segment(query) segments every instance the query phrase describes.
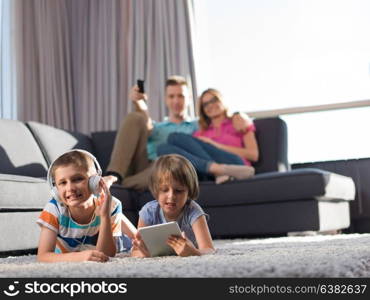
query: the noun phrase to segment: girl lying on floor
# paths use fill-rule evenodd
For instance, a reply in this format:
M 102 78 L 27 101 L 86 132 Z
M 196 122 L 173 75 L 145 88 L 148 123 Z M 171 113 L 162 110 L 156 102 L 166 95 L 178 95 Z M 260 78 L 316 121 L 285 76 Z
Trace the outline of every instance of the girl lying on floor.
M 156 200 L 149 202 L 140 210 L 139 215 L 138 228 L 173 221 L 177 221 L 182 232 L 182 236 L 171 236 L 166 243 L 180 256 L 190 256 L 206 254 L 214 252 L 214 248 L 206 219 L 206 215 L 200 206 L 193 200 L 197 199 L 199 192 L 199 186 L 196 171 L 190 162 L 182 156 L 173 154 L 161 156 L 155 161 L 149 181 L 149 188 Z M 149 253 L 139 233 L 133 241 L 132 256 L 137 257 L 150 257 Z

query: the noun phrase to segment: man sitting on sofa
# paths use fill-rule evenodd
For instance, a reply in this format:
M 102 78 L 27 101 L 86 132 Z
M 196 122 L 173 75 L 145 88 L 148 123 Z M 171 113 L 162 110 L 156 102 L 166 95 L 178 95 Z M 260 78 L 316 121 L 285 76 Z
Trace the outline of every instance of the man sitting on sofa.
M 172 76 L 166 81 L 165 88 L 165 99 L 169 114 L 165 121 L 161 122 L 153 122 L 150 117 L 146 103 L 147 95 L 139 92 L 139 88 L 136 84 L 130 91 L 130 100 L 134 102 L 136 111 L 128 114 L 122 122 L 117 134 L 111 156 L 110 162 L 107 168 L 107 175 L 113 175 L 117 177 L 119 182 L 126 188 L 132 188 L 138 190 L 143 190 L 147 189 L 151 163 L 156 159 L 157 155 L 156 151 L 158 145 L 166 142 L 169 134 L 173 132 L 180 132 L 191 134 L 198 128 L 197 121 L 191 120 L 187 114 L 187 110 L 188 106 L 191 102 L 189 89 L 186 80 L 180 76 Z

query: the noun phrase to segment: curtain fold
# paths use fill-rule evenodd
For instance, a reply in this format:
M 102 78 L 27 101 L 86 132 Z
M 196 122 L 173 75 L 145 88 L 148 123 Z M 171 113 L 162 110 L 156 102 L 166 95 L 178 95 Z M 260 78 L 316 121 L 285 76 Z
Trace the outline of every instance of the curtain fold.
M 17 26 L 17 44 L 19 119 L 25 121 L 34 120 L 65 129 L 89 133 L 93 131 L 116 130 L 120 122 L 133 106 L 128 97 L 129 90 L 139 77 L 145 80 L 146 91 L 149 95 L 149 109 L 154 120 L 161 120 L 166 114 L 164 100 L 164 85 L 167 77 L 176 74 L 184 76 L 191 86 L 194 96 L 197 96 L 192 47 L 192 34 L 191 21 L 192 1 L 188 0 L 78 0 L 26 0 L 16 0 Z M 194 102 L 189 113 L 194 114 Z
M 193 6 L 192 1 L 184 0 L 179 0 L 175 1 L 169 0 L 152 1 L 142 0 L 138 0 L 133 3 L 131 35 L 131 57 L 133 57 L 131 70 L 132 82 L 137 78 L 144 78 L 146 81 L 146 90 L 149 95 L 148 105 L 152 116 L 155 120 L 161 120 L 167 113 L 164 101 L 164 88 L 166 79 L 172 75 L 181 75 L 186 78 L 190 86 L 194 100 L 197 96 L 196 79 L 194 67 L 193 46 L 193 26 L 192 28 L 193 17 L 192 10 Z M 189 114 L 194 117 L 195 100 L 190 107 Z
M 13 17 L 13 8 L 11 0 L 0 0 L 0 118 L 13 119 L 17 118 L 16 96 L 15 59 L 14 51 L 15 47 L 13 38 L 12 37 L 12 32 L 14 28 Z

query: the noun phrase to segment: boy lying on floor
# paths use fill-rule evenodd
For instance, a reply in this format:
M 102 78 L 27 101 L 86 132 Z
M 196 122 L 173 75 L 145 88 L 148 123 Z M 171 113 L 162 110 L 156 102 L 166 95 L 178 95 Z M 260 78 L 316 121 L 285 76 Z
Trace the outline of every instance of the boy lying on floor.
M 117 253 L 131 248 L 131 241 L 129 237 L 133 237 L 134 233 L 131 228 L 136 229 L 122 213 L 121 202 L 112 196 L 108 187 L 115 181 L 113 176 L 101 178 L 101 169 L 95 157 L 87 151 L 75 149 L 67 152 L 56 159 L 50 166 L 47 179 L 51 187 L 53 197 L 46 205 L 37 222 L 41 227 L 37 258 L 41 262 L 74 261 L 89 261 L 104 262 Z

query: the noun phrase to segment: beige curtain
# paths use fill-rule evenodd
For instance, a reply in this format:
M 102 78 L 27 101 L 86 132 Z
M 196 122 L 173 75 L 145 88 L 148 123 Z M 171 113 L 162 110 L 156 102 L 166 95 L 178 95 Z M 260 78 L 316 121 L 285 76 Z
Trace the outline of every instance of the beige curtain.
M 169 75 L 178 74 L 186 77 L 192 86 L 194 97 L 196 90 L 192 50 L 192 2 L 188 0 L 58 0 L 16 0 L 17 28 L 18 103 L 19 119 L 26 121 L 31 120 L 37 121 L 61 128 L 87 133 L 97 131 L 116 129 L 122 119 L 132 108 L 128 96 L 129 89 L 135 83 L 137 78 L 144 78 L 149 98 L 149 108 L 154 119 L 161 120 L 166 113 L 164 103 L 164 82 Z
M 193 53 L 193 6 L 192 1 L 182 0 L 160 0 L 158 1 L 138 0 L 133 2 L 130 21 L 129 44 L 130 56 L 133 59 L 129 62 L 130 80 L 133 84 L 136 78 L 145 78 L 146 91 L 150 94 L 148 104 L 152 117 L 157 120 L 161 120 L 167 113 L 164 101 L 164 87 L 166 79 L 172 75 L 181 75 L 185 77 L 190 85 L 195 100 L 197 95 L 196 82 Z M 194 102 L 190 109 L 189 114 L 194 117 Z
M 74 130 L 75 126 L 73 111 L 74 100 L 72 90 L 72 60 L 70 48 L 68 13 L 66 1 L 50 1 L 46 0 L 28 1 L 19 0 L 16 4 L 16 12 L 17 28 L 16 32 L 17 42 L 17 53 L 18 115 L 19 119 L 24 121 L 33 120 L 63 128 Z

